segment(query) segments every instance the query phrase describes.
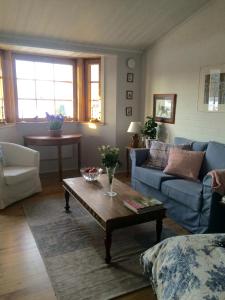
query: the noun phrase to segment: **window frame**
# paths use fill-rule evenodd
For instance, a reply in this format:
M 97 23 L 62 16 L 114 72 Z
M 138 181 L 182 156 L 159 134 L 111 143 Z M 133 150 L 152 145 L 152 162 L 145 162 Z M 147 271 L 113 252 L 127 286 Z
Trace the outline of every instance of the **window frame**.
M 39 117 L 31 118 L 19 118 L 18 99 L 17 85 L 16 68 L 16 60 L 22 60 L 36 62 L 42 62 L 62 64 L 68 64 L 68 63 L 73 66 L 73 117 L 71 118 L 66 117 L 64 121 L 72 122 L 76 122 L 77 120 L 77 90 L 76 92 L 77 84 L 77 74 L 76 70 L 77 64 L 76 59 L 71 58 L 67 57 L 63 57 L 32 54 L 18 53 L 14 52 L 12 58 L 13 76 L 13 80 L 15 95 L 15 102 L 16 118 L 16 122 L 20 123 L 21 122 L 45 122 L 47 118 L 37 118 Z
M 91 80 L 89 81 L 88 66 L 94 64 L 98 64 L 99 66 L 99 91 L 101 100 L 101 116 L 100 120 L 94 120 L 95 122 L 103 123 L 103 118 L 104 120 L 103 113 L 103 107 L 102 88 L 102 83 L 103 85 L 102 78 L 102 70 L 101 57 L 97 58 L 85 58 L 84 61 L 84 92 L 85 112 L 85 120 L 88 121 L 93 120 L 92 118 L 91 115 L 91 98 L 89 98 L 89 82 L 91 83 Z
M 4 118 L 0 118 L 0 126 L 4 125 L 6 122 L 6 118 L 5 103 L 5 96 L 4 85 L 5 87 L 4 82 L 3 66 L 3 53 L 0 49 L 0 67 L 2 75 L 1 74 L 0 78 L 2 82 L 2 86 L 3 98 L 3 110 Z

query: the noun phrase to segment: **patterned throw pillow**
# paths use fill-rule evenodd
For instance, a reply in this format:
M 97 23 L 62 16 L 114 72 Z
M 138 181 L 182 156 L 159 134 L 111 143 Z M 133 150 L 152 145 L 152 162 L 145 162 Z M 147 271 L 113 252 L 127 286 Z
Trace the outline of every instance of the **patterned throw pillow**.
M 150 151 L 149 149 L 150 155 L 149 159 L 147 163 L 145 163 L 145 167 L 153 168 L 161 170 L 164 170 L 167 165 L 168 162 L 169 152 L 171 148 L 174 148 L 186 150 L 191 150 L 191 144 L 182 144 L 178 145 L 170 144 L 158 141 L 152 141 L 151 144 Z
M 205 152 L 197 151 L 189 151 L 177 149 L 173 148 L 175 149 L 170 149 L 169 155 L 168 164 L 164 170 L 163 172 L 169 174 L 196 181 L 198 180 L 199 172 L 201 167 Z

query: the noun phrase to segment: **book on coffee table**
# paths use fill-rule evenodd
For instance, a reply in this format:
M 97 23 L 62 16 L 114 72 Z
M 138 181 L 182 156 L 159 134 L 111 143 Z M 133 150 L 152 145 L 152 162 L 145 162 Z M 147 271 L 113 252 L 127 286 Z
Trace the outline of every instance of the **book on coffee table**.
M 153 207 L 157 205 L 158 206 L 163 206 L 162 202 L 158 201 L 157 199 L 144 197 L 135 197 L 131 198 L 123 200 L 123 204 L 129 209 L 138 214 L 150 211 L 152 208 Z

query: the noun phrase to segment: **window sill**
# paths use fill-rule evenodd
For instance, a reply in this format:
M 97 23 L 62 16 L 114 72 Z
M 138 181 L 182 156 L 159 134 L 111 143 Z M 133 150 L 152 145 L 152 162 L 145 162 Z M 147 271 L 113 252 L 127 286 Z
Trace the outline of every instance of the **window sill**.
M 100 126 L 107 125 L 103 122 L 97 122 L 81 121 L 64 121 L 64 124 L 87 124 L 87 125 L 91 123 L 91 124 L 100 125 Z M 41 121 L 17 121 L 16 124 L 38 124 L 36 125 L 41 124 L 48 124 L 48 122 L 47 121 L 43 121 L 39 120 Z M 3 127 L 8 126 L 10 125 L 8 124 L 4 124 L 3 126 L 2 124 Z M 15 124 L 11 124 L 11 126 L 15 126 Z M 1 127 L 1 124 L 0 126 Z
M 7 124 L 0 123 L 0 130 L 6 128 L 14 127 L 17 125 L 14 123 L 5 123 Z

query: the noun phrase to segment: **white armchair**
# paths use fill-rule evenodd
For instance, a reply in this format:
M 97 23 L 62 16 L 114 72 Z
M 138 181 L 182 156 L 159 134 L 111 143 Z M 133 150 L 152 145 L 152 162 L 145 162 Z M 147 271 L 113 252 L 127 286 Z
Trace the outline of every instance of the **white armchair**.
M 39 167 L 40 157 L 39 152 L 23 146 L 17 144 L 2 142 L 0 142 L 0 150 L 2 150 L 0 154 L 0 210 L 11 204 L 17 201 L 25 198 L 29 196 L 42 190 L 39 175 Z

